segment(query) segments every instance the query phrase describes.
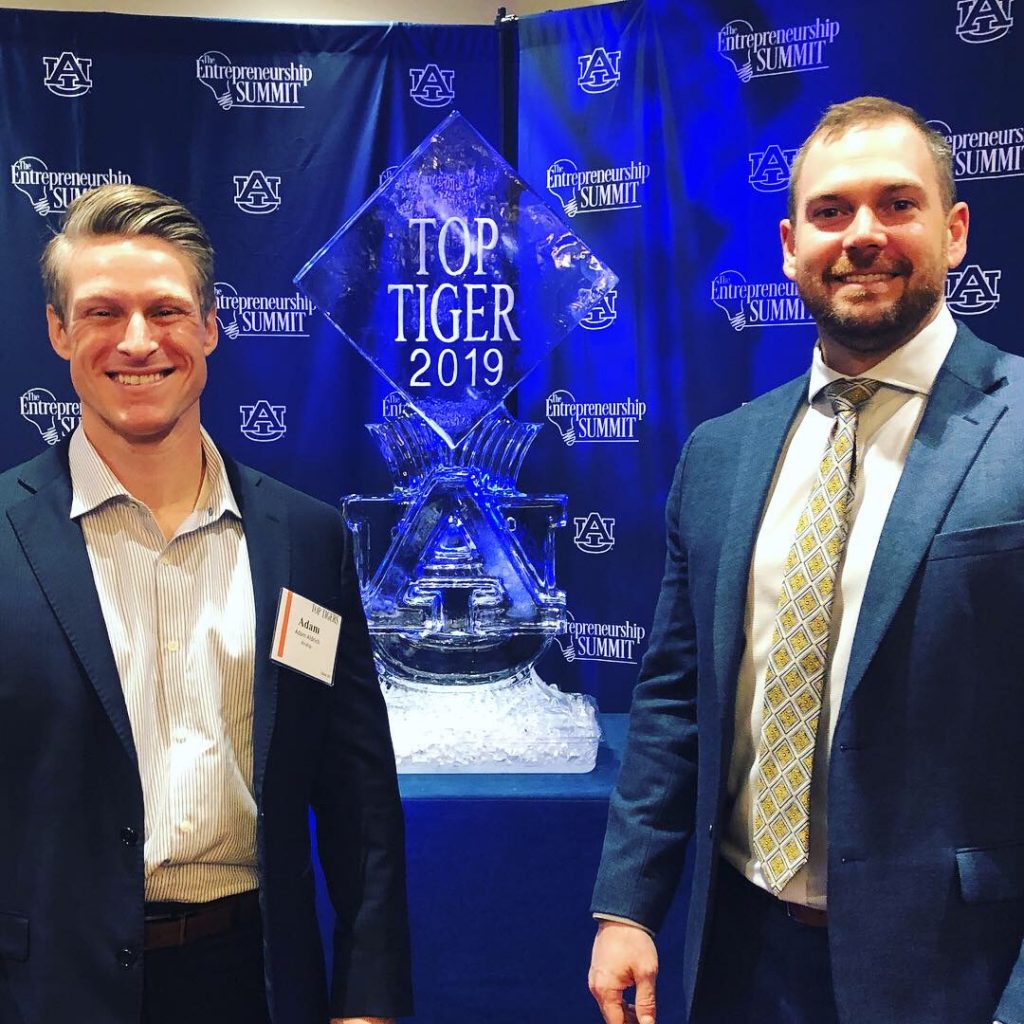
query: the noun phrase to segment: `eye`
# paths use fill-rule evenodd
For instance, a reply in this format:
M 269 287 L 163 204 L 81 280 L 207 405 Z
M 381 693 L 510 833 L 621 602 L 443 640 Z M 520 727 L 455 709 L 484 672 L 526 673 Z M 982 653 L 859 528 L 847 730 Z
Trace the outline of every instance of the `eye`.
M 834 220 L 843 214 L 838 206 L 827 206 L 816 209 L 812 215 L 813 219 L 821 221 L 827 221 Z
M 907 212 L 913 209 L 915 205 L 912 200 L 904 198 L 894 199 L 892 207 L 895 212 Z
M 156 309 L 154 315 L 161 318 L 166 318 L 184 315 L 185 311 L 178 307 L 166 306 Z

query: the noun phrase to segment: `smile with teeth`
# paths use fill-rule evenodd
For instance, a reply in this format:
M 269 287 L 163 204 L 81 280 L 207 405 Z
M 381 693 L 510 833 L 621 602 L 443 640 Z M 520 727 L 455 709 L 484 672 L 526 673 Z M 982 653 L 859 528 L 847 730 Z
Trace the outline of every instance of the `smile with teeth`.
M 838 279 L 841 283 L 865 284 L 891 280 L 898 276 L 896 273 L 879 273 L 858 273 L 841 275 Z
M 112 372 L 107 374 L 110 379 L 120 384 L 130 386 L 136 386 L 148 384 L 154 384 L 165 378 L 173 371 L 169 369 L 142 374 L 135 374 L 116 372 Z

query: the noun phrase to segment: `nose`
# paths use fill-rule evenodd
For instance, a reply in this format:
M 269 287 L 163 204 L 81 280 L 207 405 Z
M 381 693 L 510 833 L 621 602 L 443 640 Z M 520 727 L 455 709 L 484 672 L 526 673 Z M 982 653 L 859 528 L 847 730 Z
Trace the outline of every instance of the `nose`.
M 877 248 L 884 248 L 887 238 L 884 226 L 873 208 L 867 205 L 863 205 L 857 208 L 844 236 L 844 248 L 848 249 Z
M 124 336 L 117 347 L 121 354 L 134 358 L 143 359 L 157 348 L 157 343 L 152 334 L 151 328 L 144 314 L 140 312 L 135 312 L 129 318 L 125 330 Z

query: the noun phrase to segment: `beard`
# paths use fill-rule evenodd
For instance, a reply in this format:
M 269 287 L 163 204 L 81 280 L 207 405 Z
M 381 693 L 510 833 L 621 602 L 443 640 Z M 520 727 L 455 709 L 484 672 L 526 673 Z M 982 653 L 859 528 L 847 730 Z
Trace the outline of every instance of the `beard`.
M 943 293 L 945 274 L 937 272 L 924 275 L 916 282 L 911 281 L 913 267 L 909 260 L 901 259 L 888 266 L 855 266 L 845 257 L 819 275 L 799 274 L 796 281 L 798 294 L 818 326 L 821 334 L 847 349 L 862 354 L 878 353 L 895 349 L 912 337 L 935 309 Z M 848 273 L 894 273 L 903 277 L 907 283 L 901 295 L 876 313 L 859 308 L 856 301 L 841 308 L 830 292 L 830 286 Z M 869 296 L 865 288 L 864 299 Z

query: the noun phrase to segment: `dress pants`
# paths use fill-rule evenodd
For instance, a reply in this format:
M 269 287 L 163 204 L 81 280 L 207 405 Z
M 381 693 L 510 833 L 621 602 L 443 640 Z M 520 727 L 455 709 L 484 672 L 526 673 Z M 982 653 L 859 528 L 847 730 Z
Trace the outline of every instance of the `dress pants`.
M 768 893 L 752 884 L 730 865 L 721 862 L 711 927 L 690 1024 L 838 1024 L 831 974 L 827 928 L 802 924 L 788 917 L 785 905 Z
M 258 920 L 239 925 L 229 931 L 181 946 L 147 951 L 144 958 L 144 988 L 142 1024 L 270 1024 L 265 995 L 261 929 Z

